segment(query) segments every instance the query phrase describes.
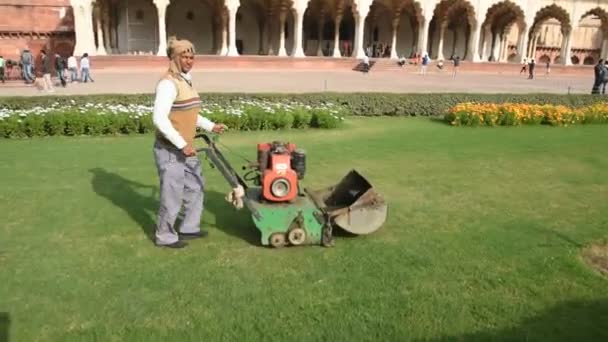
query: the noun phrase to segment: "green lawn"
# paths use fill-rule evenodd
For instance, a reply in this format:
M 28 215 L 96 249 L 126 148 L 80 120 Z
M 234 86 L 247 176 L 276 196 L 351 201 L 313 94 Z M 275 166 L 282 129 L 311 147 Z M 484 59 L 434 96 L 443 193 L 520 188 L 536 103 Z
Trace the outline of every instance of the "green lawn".
M 205 166 L 207 189 L 203 226 L 211 231 L 209 239 L 192 242 L 185 250 L 156 249 L 148 236 L 153 233 L 157 204 L 157 179 L 152 157 L 152 136 L 105 138 L 55 138 L 0 142 L 0 314 L 11 341 L 68 341 L 72 340 L 131 341 L 299 340 L 336 341 L 473 340 L 608 341 L 608 280 L 581 262 L 580 248 L 608 235 L 608 126 L 566 127 L 454 128 L 422 118 L 351 119 L 345 128 L 333 131 L 228 133 L 221 140 L 236 151 L 254 159 L 256 142 L 288 138 L 308 151 L 307 185 L 314 188 L 331 184 L 355 167 L 383 193 L 390 205 L 389 219 L 382 229 L 367 237 L 338 236 L 335 248 L 305 247 L 276 250 L 259 246 L 258 235 L 246 211 L 237 212 L 222 199 L 229 188 L 217 170 Z

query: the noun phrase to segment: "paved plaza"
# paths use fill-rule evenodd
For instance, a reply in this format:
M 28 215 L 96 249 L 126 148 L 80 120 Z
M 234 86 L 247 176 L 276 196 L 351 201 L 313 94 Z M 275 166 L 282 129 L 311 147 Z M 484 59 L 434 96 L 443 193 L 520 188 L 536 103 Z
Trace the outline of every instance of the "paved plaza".
M 418 69 L 410 68 L 393 72 L 372 72 L 367 74 L 351 71 L 336 71 L 218 70 L 210 71 L 197 69 L 195 64 L 194 83 L 200 92 L 258 93 L 265 92 L 286 93 L 327 92 L 385 92 L 408 93 L 468 92 L 483 93 L 590 93 L 593 80 L 593 70 L 589 69 L 590 75 L 546 75 L 540 69 L 535 79 L 530 80 L 524 75 L 520 75 L 516 65 L 512 73 L 494 73 L 462 72 L 455 78 L 451 78 L 451 69 L 440 71 L 430 69 L 429 73 L 423 76 L 418 73 Z M 58 95 L 154 93 L 155 84 L 162 75 L 163 69 L 128 71 L 124 70 L 93 70 L 94 83 L 82 84 L 78 83 L 70 84 L 65 88 L 57 87 L 53 94 Z M 13 81 L 0 86 L 0 96 L 32 96 L 49 94 L 38 90 L 34 87 Z

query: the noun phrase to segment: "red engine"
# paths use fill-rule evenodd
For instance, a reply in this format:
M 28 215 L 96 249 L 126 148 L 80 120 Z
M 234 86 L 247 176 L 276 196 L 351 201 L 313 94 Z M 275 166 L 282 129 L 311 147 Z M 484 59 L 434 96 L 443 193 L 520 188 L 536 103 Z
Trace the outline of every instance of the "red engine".
M 258 163 L 260 175 L 260 182 L 262 189 L 262 195 L 265 200 L 276 202 L 286 202 L 295 199 L 298 194 L 298 181 L 303 178 L 305 171 L 305 152 L 299 149 L 296 149 L 296 145 L 289 143 L 274 142 L 258 144 Z

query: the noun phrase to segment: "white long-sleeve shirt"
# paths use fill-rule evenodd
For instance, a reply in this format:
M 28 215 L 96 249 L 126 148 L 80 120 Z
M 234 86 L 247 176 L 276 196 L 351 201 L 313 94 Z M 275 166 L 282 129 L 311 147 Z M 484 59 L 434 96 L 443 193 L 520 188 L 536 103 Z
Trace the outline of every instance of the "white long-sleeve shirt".
M 158 83 L 156 90 L 156 95 L 153 113 L 153 122 L 156 128 L 174 145 L 179 149 L 183 149 L 187 144 L 185 140 L 170 122 L 169 115 L 174 102 L 177 96 L 177 89 L 172 80 L 163 80 Z M 205 118 L 198 114 L 196 126 L 210 132 L 214 129 L 215 123 L 206 118 Z M 189 81 L 191 80 L 191 75 L 182 73 L 182 76 Z
M 78 67 L 77 61 L 76 58 L 77 57 L 71 56 L 68 59 L 68 69 L 77 69 Z
M 80 67 L 81 71 L 83 69 L 90 69 L 90 62 L 88 57 L 83 57 L 85 58 L 81 58 L 80 64 L 81 63 Z

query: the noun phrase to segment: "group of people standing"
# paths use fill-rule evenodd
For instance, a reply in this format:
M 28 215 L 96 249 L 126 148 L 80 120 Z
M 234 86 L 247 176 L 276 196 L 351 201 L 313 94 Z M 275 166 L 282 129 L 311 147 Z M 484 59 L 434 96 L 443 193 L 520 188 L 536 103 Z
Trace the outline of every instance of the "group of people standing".
M 594 66 L 594 83 L 592 89 L 592 94 L 606 94 L 606 89 L 608 82 L 608 60 L 604 61 L 603 59 L 599 59 L 598 63 Z
M 19 66 L 20 72 L 20 77 L 24 80 L 26 84 L 36 84 L 41 91 L 54 92 L 54 85 L 52 81 L 53 73 L 61 86 L 66 87 L 68 82 L 68 76 L 70 82 L 80 81 L 85 83 L 89 81 L 94 82 L 90 73 L 90 62 L 88 54 L 84 53 L 80 60 L 80 66 L 76 57 L 72 55 L 67 58 L 62 57 L 59 53 L 55 53 L 52 59 L 45 49 L 40 51 L 39 60 L 39 73 L 36 69 L 36 59 L 29 49 L 24 49 L 21 54 L 19 62 L 11 61 L 6 61 L 0 55 L 0 79 L 4 82 L 6 74 L 11 75 L 15 66 Z M 37 75 L 42 77 L 39 81 Z

